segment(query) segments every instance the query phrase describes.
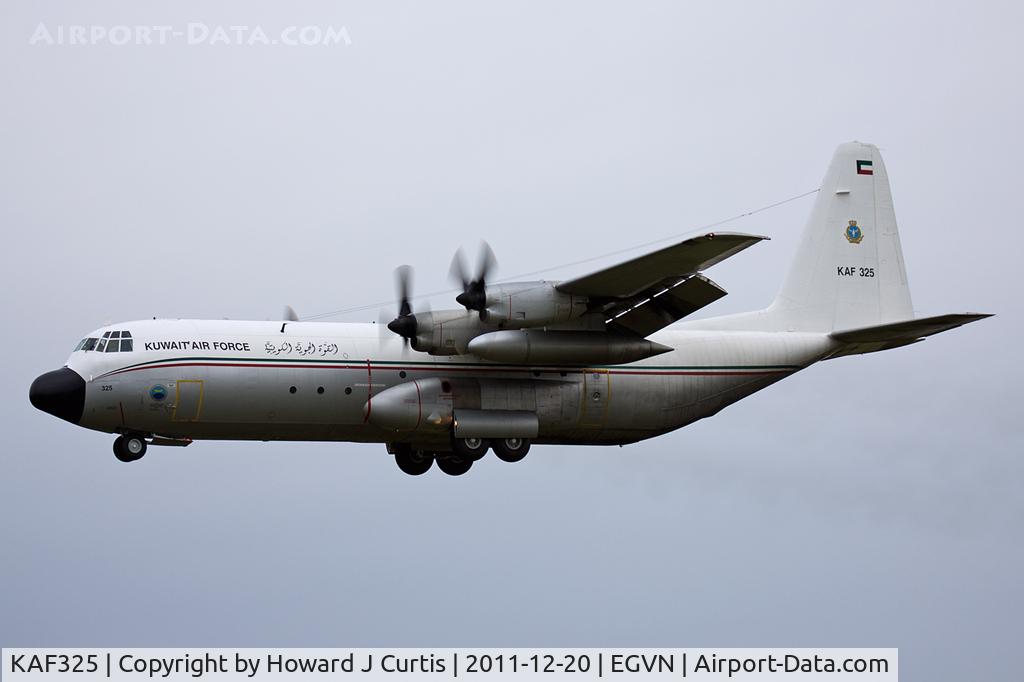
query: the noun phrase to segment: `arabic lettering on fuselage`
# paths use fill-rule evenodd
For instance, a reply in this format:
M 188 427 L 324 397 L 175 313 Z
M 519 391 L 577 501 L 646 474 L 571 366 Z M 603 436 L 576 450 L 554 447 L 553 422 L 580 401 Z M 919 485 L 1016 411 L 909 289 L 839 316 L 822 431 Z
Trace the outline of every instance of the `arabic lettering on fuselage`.
M 294 342 L 286 341 L 276 344 L 269 341 L 265 343 L 264 349 L 268 354 L 277 356 L 279 355 L 318 356 L 323 357 L 329 355 L 337 355 L 339 349 L 337 344 L 331 343 L 315 343 L 311 341 L 298 341 Z

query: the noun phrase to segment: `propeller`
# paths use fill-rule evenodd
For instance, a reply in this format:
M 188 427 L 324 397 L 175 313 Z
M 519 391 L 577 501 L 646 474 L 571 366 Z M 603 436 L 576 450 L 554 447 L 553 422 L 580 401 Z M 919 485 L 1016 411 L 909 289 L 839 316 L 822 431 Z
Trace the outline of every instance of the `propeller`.
M 295 322 L 300 320 L 295 310 L 290 305 L 286 305 L 284 309 L 283 316 L 283 320 L 290 322 Z
M 464 255 L 462 249 L 458 249 L 453 257 L 450 269 L 450 277 L 462 286 L 462 292 L 456 298 L 457 302 L 468 310 L 477 310 L 481 320 L 485 320 L 487 315 L 486 306 L 486 280 L 489 274 L 496 268 L 497 264 L 493 251 L 486 241 L 482 241 L 480 249 L 475 278 L 468 275 L 464 260 Z
M 399 307 L 398 316 L 386 324 L 389 330 L 403 338 L 403 343 L 407 346 L 417 333 L 417 322 L 416 317 L 412 312 L 410 300 L 411 296 L 411 290 L 412 268 L 406 264 L 395 269 L 396 294 L 399 301 Z

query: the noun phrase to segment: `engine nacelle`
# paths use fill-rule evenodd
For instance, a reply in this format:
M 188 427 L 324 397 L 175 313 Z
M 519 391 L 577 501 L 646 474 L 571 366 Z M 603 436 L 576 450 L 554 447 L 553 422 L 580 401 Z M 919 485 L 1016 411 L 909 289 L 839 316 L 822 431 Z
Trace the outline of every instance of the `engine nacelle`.
M 565 322 L 581 317 L 587 312 L 588 298 L 562 293 L 555 288 L 555 283 L 543 281 L 519 282 L 488 286 L 486 303 L 487 323 L 502 328 L 513 328 L 534 327 Z
M 470 339 L 496 327 L 480 320 L 477 312 L 461 310 L 447 310 L 434 312 L 416 314 L 417 333 L 411 344 L 415 350 L 433 355 L 454 355 L 466 353 Z

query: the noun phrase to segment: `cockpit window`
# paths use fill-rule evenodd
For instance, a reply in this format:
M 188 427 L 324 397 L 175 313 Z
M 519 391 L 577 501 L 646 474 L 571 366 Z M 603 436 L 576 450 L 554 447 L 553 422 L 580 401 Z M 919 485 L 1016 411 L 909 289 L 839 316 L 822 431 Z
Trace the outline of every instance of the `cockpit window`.
M 133 351 L 133 342 L 130 332 L 126 331 L 107 331 L 99 339 L 94 337 L 83 339 L 74 350 L 104 352 L 110 353 L 113 352 L 129 352 Z

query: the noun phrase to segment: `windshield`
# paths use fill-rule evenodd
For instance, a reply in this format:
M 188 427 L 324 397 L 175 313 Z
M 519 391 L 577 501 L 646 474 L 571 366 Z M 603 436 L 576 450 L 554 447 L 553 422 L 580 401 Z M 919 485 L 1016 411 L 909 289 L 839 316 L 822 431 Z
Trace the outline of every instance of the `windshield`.
M 133 352 L 133 340 L 129 331 L 108 331 L 103 334 L 101 338 L 90 337 L 84 339 L 76 346 L 75 351 L 91 351 L 111 353 L 112 352 Z

